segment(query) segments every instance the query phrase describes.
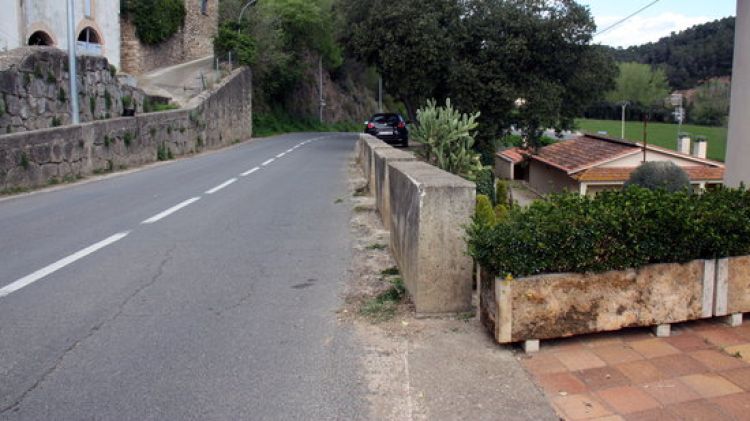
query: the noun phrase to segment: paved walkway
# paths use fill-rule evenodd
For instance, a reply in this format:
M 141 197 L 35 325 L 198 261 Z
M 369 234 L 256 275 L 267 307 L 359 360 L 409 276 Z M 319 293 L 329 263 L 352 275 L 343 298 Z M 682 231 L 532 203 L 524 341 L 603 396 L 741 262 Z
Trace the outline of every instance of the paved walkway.
M 673 325 L 671 338 L 657 338 L 647 329 L 636 329 L 543 342 L 541 352 L 523 359 L 522 363 L 552 403 L 561 418 L 567 420 L 595 419 L 600 420 L 750 420 L 750 322 L 734 329 L 715 320 Z

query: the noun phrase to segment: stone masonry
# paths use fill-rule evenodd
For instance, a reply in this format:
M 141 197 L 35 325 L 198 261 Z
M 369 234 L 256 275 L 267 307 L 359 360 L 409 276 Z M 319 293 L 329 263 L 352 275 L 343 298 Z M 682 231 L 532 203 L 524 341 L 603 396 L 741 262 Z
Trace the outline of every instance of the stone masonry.
M 201 1 L 195 1 L 185 0 L 186 13 L 184 27 L 167 40 L 157 45 L 148 45 L 143 43 L 138 39 L 135 26 L 127 17 L 121 15 L 121 67 L 124 72 L 135 75 L 139 75 L 158 68 L 170 66 L 205 57 L 213 54 L 213 39 L 218 32 L 218 19 L 219 11 L 218 0 L 208 0 L 205 15 L 201 9 Z
M 22 132 L 66 125 L 71 123 L 68 62 L 67 53 L 52 47 L 27 47 L 0 54 L 0 134 Z M 93 56 L 79 56 L 77 68 L 80 114 L 80 122 L 88 122 L 121 116 L 126 102 L 135 106 L 141 112 L 145 95 L 141 90 L 121 83 L 110 66 L 106 58 Z
M 160 155 L 181 156 L 221 147 L 250 138 L 252 130 L 252 73 L 247 67 L 236 70 L 213 89 L 205 92 L 193 99 L 186 109 L 145 114 L 20 133 L 0 135 L 0 192 L 21 188 L 39 187 L 62 181 L 72 180 L 89 175 L 142 165 L 157 161 Z

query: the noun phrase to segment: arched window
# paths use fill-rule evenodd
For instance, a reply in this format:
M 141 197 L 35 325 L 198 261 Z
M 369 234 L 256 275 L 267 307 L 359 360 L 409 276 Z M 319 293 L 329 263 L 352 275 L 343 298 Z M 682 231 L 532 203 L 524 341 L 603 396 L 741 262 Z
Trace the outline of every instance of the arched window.
M 43 31 L 36 31 L 30 36 L 28 41 L 28 45 L 39 46 L 50 46 L 55 45 L 50 35 Z
M 91 27 L 85 27 L 79 34 L 77 40 L 77 49 L 85 54 L 96 55 L 102 55 L 102 39 L 96 30 Z
M 201 0 L 201 13 L 204 15 L 208 15 L 208 0 Z
M 78 40 L 80 42 L 84 42 L 90 44 L 101 44 L 101 40 L 96 30 L 91 27 L 86 27 L 79 33 Z

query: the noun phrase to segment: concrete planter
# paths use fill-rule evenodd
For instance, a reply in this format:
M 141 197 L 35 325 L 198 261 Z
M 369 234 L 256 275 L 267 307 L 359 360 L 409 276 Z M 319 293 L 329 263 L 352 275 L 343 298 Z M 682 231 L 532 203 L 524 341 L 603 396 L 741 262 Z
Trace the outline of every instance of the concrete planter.
M 480 319 L 499 343 L 507 343 L 566 337 L 581 334 L 617 330 L 627 327 L 660 325 L 712 317 L 716 264 L 714 260 L 697 260 L 683 264 L 654 264 L 635 269 L 594 274 L 549 274 L 511 280 L 494 277 L 485 270 L 480 270 Z
M 714 316 L 723 316 L 750 312 L 750 256 L 740 256 L 720 259 L 717 262 L 716 291 L 714 307 Z

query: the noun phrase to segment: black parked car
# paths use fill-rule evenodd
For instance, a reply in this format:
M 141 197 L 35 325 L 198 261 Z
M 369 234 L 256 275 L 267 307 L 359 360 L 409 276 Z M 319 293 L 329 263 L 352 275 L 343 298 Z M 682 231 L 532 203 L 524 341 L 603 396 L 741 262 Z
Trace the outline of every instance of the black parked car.
M 379 113 L 372 116 L 365 124 L 365 133 L 372 135 L 390 144 L 399 144 L 404 147 L 408 147 L 408 142 L 409 134 L 407 126 L 407 122 L 401 115 L 393 113 Z

